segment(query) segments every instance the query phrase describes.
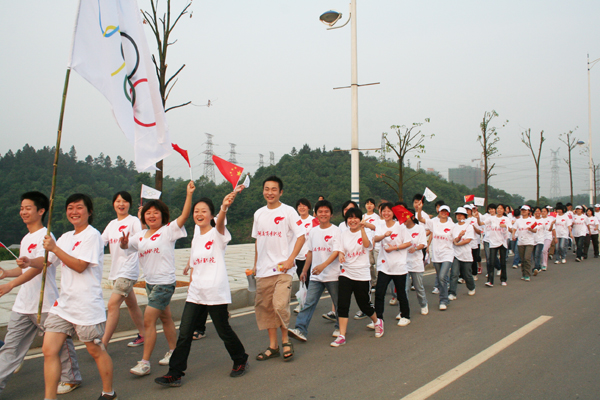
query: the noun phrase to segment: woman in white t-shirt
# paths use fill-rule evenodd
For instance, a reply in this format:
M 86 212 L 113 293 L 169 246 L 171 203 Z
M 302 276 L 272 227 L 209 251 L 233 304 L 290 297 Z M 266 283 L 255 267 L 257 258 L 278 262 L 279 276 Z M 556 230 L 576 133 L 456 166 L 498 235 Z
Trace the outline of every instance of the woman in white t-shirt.
M 586 258 L 588 253 L 584 254 L 586 236 L 590 233 L 587 224 L 587 217 L 584 213 L 581 205 L 576 205 L 573 218 L 572 233 L 576 243 L 577 250 L 576 255 L 576 261 L 579 262 L 583 260 L 585 255 Z
M 527 205 L 523 205 L 520 209 L 521 218 L 517 219 L 513 224 L 512 235 L 513 240 L 517 239 L 518 249 L 522 271 L 522 280 L 529 282 L 531 277 L 531 261 L 535 244 L 535 234 L 540 228 L 536 223 L 534 219 L 531 215 L 531 208 Z M 533 275 L 537 275 L 538 270 L 536 270 Z
M 165 386 L 181 386 L 181 377 L 185 374 L 194 333 L 198 320 L 207 310 L 210 315 L 211 319 L 233 362 L 233 367 L 229 376 L 236 377 L 243 375 L 248 367 L 248 358 L 243 345 L 229 323 L 228 305 L 231 301 L 231 295 L 224 255 L 227 245 L 232 238 L 225 226 L 225 216 L 237 193 L 233 192 L 224 197 L 216 222 L 214 220 L 215 208 L 211 200 L 207 198 L 202 198 L 193 205 L 193 217 L 195 224 L 200 228 L 195 233 L 190 254 L 190 264 L 193 270 L 187 298 L 181 318 L 181 323 L 176 347 L 170 360 L 168 373 L 164 376 L 155 379 L 156 383 Z
M 553 241 L 553 237 L 555 236 L 554 227 L 554 217 L 550 216 L 549 211 L 549 206 L 545 206 L 545 207 L 541 209 L 541 214 L 543 227 L 544 237 L 544 243 L 542 251 L 541 268 L 542 272 L 547 270 L 548 253 Z
M 495 216 L 489 216 L 483 220 L 486 226 L 485 230 L 489 243 L 490 253 L 489 258 L 486 262 L 487 266 L 487 278 L 486 287 L 493 287 L 494 279 L 494 260 L 500 255 L 500 273 L 502 287 L 507 285 L 506 258 L 509 230 L 512 225 L 509 218 L 505 214 L 505 207 L 501 204 L 496 205 L 496 212 Z
M 567 245 L 568 247 L 569 240 L 572 236 L 571 231 L 572 220 L 565 212 L 566 208 L 562 205 L 556 205 L 556 212 L 557 214 L 554 225 L 555 231 L 555 240 L 557 252 L 556 257 L 555 264 L 566 263 Z
M 91 198 L 84 194 L 73 194 L 66 200 L 66 215 L 74 230 L 63 234 L 56 242 L 47 234 L 44 239 L 44 249 L 51 253 L 48 260 L 50 264 L 59 259 L 61 265 L 61 293 L 50 310 L 44 325 L 45 330 L 43 348 L 44 358 L 45 398 L 56 399 L 58 382 L 61 374 L 60 351 L 66 339 L 75 335 L 84 343 L 89 353 L 95 360 L 102 382 L 102 393 L 106 399 L 117 399 L 113 387 L 113 362 L 102 343 L 106 317 L 101 284 L 103 267 L 103 251 L 104 247 L 101 235 L 91 224 L 93 220 L 93 204 Z
M 454 258 L 451 271 L 451 279 L 448 296 L 449 300 L 456 300 L 457 296 L 458 278 L 462 275 L 468 290 L 468 295 L 475 295 L 475 285 L 472 273 L 472 266 L 473 258 L 470 244 L 474 239 L 475 234 L 473 226 L 467 220 L 468 215 L 467 210 L 463 207 L 458 207 L 454 214 L 457 222 L 452 229 L 452 237 L 454 253 Z
M 128 214 L 132 203 L 132 197 L 127 191 L 120 191 L 113 196 L 113 207 L 118 217 L 109 223 L 102 234 L 104 245 L 109 245 L 111 256 L 111 267 L 108 280 L 113 282 L 113 292 L 108 302 L 108 312 L 105 332 L 102 343 L 107 347 L 110 340 L 118 324 L 121 304 L 125 301 L 131 317 L 138 331 L 137 338 L 128 344 L 129 348 L 143 345 L 145 333 L 142 311 L 138 305 L 136 296 L 133 288 L 139 276 L 138 252 L 132 249 L 124 250 L 120 248 L 120 239 L 123 234 L 134 234 L 141 231 L 141 224 L 138 218 Z
M 542 254 L 544 246 L 545 236 L 545 220 L 542 218 L 541 209 L 540 207 L 533 207 L 533 217 L 536 230 L 534 234 L 534 239 L 533 262 L 533 274 L 536 275 L 542 270 Z
M 452 231 L 454 224 L 449 217 L 450 213 L 450 209 L 448 205 L 443 205 L 439 208 L 438 217 L 427 221 L 426 228 L 427 234 L 432 236 L 430 247 L 430 256 L 436 271 L 437 277 L 439 296 L 440 301 L 439 306 L 440 311 L 446 310 L 449 302 L 448 296 L 449 274 L 454 258 Z
M 309 212 L 311 209 L 311 204 L 309 200 L 305 198 L 301 198 L 296 203 L 296 210 L 301 218 L 302 224 L 306 232 L 305 239 L 308 237 L 308 232 L 314 227 L 313 221 L 318 222 L 315 217 L 310 215 Z M 303 271 L 306 261 L 306 256 L 309 250 L 306 239 L 305 242 L 298 255 L 295 259 L 296 273 L 299 278 Z M 307 269 L 308 279 L 306 281 L 306 285 L 308 288 L 310 277 L 310 268 Z M 300 309 L 299 304 L 294 310 L 295 313 L 299 313 Z
M 353 293 L 357 304 L 362 312 L 372 319 L 375 325 L 376 337 L 381 337 L 383 333 L 383 321 L 377 318 L 374 308 L 370 305 L 370 266 L 367 252 L 373 248 L 372 240 L 367 233 L 362 221 L 362 211 L 358 208 L 349 208 L 345 214 L 345 220 L 348 230 L 342 232 L 342 251 L 339 255 L 341 267 L 339 279 L 338 308 L 340 335 L 331 343 L 331 347 L 338 347 L 346 344 L 346 336 L 351 298 Z
M 588 227 L 590 235 L 590 241 L 593 246 L 594 255 L 594 259 L 599 257 L 599 245 L 598 241 L 599 229 L 599 221 L 592 207 L 591 207 L 586 210 L 587 219 L 586 223 Z
M 377 221 L 381 221 L 381 217 L 375 212 L 376 204 L 374 198 L 368 198 L 365 202 L 365 206 L 366 212 L 363 216 L 363 221 L 369 224 L 377 225 Z M 376 288 L 377 278 L 377 272 L 378 270 L 377 265 L 378 255 L 379 257 L 380 243 L 375 243 L 373 250 L 370 251 L 369 255 L 371 278 L 371 284 L 372 288 Z M 378 210 L 381 212 L 381 203 Z
M 144 273 L 146 281 L 146 292 L 148 296 L 148 304 L 144 312 L 144 324 L 145 332 L 143 358 L 129 371 L 133 374 L 140 376 L 149 374 L 151 370 L 150 359 L 156 343 L 157 334 L 156 329 L 156 323 L 159 317 L 163 325 L 163 330 L 169 346 L 169 350 L 159 362 L 159 365 L 168 365 L 172 353 L 176 346 L 176 332 L 169 304 L 176 287 L 175 262 L 175 244 L 178 239 L 187 236 L 184 224 L 189 216 L 192 204 L 192 195 L 195 189 L 195 184 L 191 180 L 187 186 L 186 200 L 180 216 L 175 220 L 169 222 L 169 210 L 165 203 L 159 200 L 152 200 L 145 204 L 140 213 L 141 223 L 149 227 L 131 236 L 123 234 L 121 241 L 121 248 L 126 249 L 130 246 L 138 252 L 140 266 Z
M 424 265 L 424 250 L 427 246 L 427 235 L 423 224 L 420 224 L 417 218 L 418 212 L 415 212 L 414 218 L 408 218 L 405 222 L 406 232 L 412 245 L 408 250 L 407 261 L 407 268 L 416 292 L 422 315 L 427 315 L 429 311 L 426 295 L 423 283 Z M 407 278 L 405 289 L 408 297 L 408 291 L 410 287 L 410 280 Z

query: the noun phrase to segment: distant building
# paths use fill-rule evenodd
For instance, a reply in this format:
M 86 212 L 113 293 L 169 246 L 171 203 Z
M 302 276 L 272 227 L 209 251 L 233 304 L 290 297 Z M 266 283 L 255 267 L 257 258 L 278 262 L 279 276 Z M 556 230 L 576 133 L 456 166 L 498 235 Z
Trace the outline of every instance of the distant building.
M 483 170 L 479 168 L 475 167 L 468 166 L 462 165 L 457 168 L 449 168 L 449 181 L 455 183 L 464 185 L 470 188 L 475 188 L 484 183 L 483 174 Z

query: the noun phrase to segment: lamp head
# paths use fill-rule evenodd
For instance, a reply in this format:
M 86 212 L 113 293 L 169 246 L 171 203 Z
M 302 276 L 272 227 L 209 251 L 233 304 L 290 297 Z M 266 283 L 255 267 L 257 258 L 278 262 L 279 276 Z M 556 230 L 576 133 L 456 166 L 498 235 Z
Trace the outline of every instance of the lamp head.
M 575 144 L 581 146 L 586 144 L 585 143 L 585 142 L 580 140 L 581 141 L 579 141 Z
M 332 10 L 331 10 L 324 13 L 319 17 L 320 21 L 327 25 L 331 27 L 342 17 L 342 14 L 336 11 Z

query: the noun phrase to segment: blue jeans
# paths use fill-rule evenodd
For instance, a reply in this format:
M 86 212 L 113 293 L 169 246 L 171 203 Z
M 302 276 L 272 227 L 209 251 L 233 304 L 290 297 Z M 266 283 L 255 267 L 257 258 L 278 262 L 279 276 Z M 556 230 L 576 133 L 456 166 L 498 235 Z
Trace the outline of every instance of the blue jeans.
M 457 295 L 457 291 L 459 275 L 463 274 L 462 275 L 468 290 L 474 290 L 475 286 L 472 274 L 471 273 L 471 262 L 464 262 L 459 260 L 455 258 L 452 264 L 451 273 L 451 278 L 449 290 L 449 294 Z
M 448 297 L 448 288 L 449 280 L 448 276 L 452 266 L 452 262 L 447 262 L 437 263 L 433 263 L 435 268 L 438 281 L 437 287 L 440 293 L 439 294 L 440 304 L 448 305 L 449 302 Z
M 295 327 L 306 337 L 308 333 L 308 326 L 311 320 L 316 307 L 325 288 L 327 288 L 333 302 L 336 312 L 336 319 L 337 317 L 338 295 L 338 281 L 324 282 L 316 281 L 312 280 L 308 288 L 306 300 L 304 306 L 299 313 L 296 319 Z M 339 329 L 339 321 L 336 320 L 335 329 Z
M 558 238 L 557 251 L 558 255 L 557 256 L 557 261 L 566 259 L 567 247 L 568 244 L 570 239 L 568 238 Z
M 522 263 L 522 259 L 521 261 L 520 256 L 518 249 L 518 239 L 514 241 L 511 241 L 510 244 L 510 249 L 513 251 L 514 255 L 513 261 L 512 265 L 515 266 Z
M 544 246 L 543 242 L 539 244 L 536 244 L 534 250 L 533 254 L 534 266 L 534 270 L 541 270 L 542 260 L 542 253 Z
M 423 283 L 423 278 L 424 272 L 408 272 L 408 274 L 412 279 L 412 284 L 415 288 L 415 289 L 420 307 L 423 308 L 427 306 L 427 300 Z M 406 283 L 405 290 L 408 296 L 409 291 L 410 287 L 410 279 L 406 279 Z

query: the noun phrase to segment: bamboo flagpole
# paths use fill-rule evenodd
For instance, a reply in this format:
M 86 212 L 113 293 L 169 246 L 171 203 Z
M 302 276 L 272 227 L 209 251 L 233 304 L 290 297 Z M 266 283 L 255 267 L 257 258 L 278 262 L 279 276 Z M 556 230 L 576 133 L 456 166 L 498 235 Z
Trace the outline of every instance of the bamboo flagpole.
M 57 172 L 61 141 L 63 120 L 71 68 L 67 68 L 64 85 L 57 133 L 57 137 L 54 160 L 53 167 L 53 172 L 51 190 L 49 202 L 49 208 L 47 230 L 47 234 L 51 236 L 51 227 L 53 212 L 53 208 L 55 196 Z M 41 321 L 41 317 L 44 298 L 44 294 L 46 278 L 47 266 L 49 253 L 46 249 L 44 260 L 42 274 L 39 305 L 37 317 L 38 325 Z

